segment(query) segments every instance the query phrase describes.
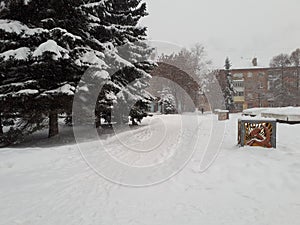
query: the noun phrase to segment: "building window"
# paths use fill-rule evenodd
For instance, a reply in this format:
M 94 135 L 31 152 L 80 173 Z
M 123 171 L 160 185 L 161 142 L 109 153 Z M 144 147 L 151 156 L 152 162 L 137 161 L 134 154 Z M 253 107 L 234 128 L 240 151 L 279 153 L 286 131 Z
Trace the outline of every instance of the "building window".
M 244 92 L 238 91 L 240 92 L 237 92 L 233 95 L 236 96 L 240 96 L 240 97 L 244 96 Z
M 243 73 L 237 73 L 233 74 L 233 77 L 236 78 L 243 78 Z
M 262 72 L 259 72 L 258 75 L 262 77 L 266 74 Z
M 249 78 L 253 77 L 253 76 L 252 72 L 248 72 L 247 77 Z

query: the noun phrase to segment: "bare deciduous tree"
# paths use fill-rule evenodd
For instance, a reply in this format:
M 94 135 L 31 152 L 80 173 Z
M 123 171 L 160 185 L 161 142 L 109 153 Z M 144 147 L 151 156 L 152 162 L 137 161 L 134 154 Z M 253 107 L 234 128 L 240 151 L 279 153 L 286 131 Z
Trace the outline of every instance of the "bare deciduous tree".
M 290 57 L 288 54 L 280 54 L 278 55 L 273 57 L 270 62 L 270 67 L 282 67 L 280 68 L 288 66 L 291 64 Z

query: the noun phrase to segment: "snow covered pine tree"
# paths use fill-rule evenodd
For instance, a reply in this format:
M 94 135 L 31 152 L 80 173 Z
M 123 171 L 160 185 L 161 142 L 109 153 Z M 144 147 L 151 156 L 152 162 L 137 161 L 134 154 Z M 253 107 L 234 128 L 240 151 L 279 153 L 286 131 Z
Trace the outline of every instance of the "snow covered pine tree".
M 49 118 L 49 137 L 56 135 L 58 132 L 58 113 L 69 111 L 71 107 L 76 84 L 84 70 L 75 63 L 74 56 L 78 47 L 84 46 L 84 41 L 82 37 L 75 35 L 82 33 L 81 27 L 87 25 L 78 21 L 84 21 L 85 15 L 75 8 L 79 5 L 80 1 L 38 1 L 34 0 L 30 1 L 1 1 L 1 19 L 0 23 L 1 41 L 2 45 L 0 57 L 2 59 L 0 63 L 0 68 L 3 79 L 1 83 L 1 103 L 5 105 L 5 111 L 9 114 L 13 114 L 17 113 L 22 122 L 25 118 L 36 118 L 47 114 Z M 21 126 L 22 132 L 28 132 L 27 127 Z M 70 29 L 73 33 L 68 32 L 66 29 Z M 37 119 L 40 123 L 41 118 Z
M 0 87 L 1 113 L 2 117 L 9 117 L 16 116 L 23 119 L 35 117 L 34 122 L 39 124 L 32 130 L 36 130 L 43 119 L 43 115 L 49 115 L 49 137 L 56 135 L 58 131 L 58 113 L 71 113 L 72 101 L 78 83 L 85 70 L 90 67 L 95 67 L 101 71 L 106 69 L 111 72 L 108 68 L 129 66 L 124 76 L 119 77 L 117 73 L 113 75 L 111 81 L 99 96 L 99 106 L 96 111 L 108 112 L 116 98 L 115 94 L 120 93 L 128 83 L 137 80 L 142 83 L 141 88 L 148 84 L 143 79 L 149 80 L 150 76 L 147 72 L 154 66 L 147 61 L 142 63 L 137 59 L 132 59 L 132 63 L 120 57 L 116 48 L 126 44 L 130 46 L 132 43 L 132 54 L 136 50 L 143 52 L 151 52 L 147 45 L 136 49 L 134 42 L 145 39 L 146 28 L 137 27 L 138 20 L 146 15 L 146 6 L 139 1 L 117 1 L 113 0 L 99 1 L 68 0 L 64 1 L 31 0 L 0 0 L 0 68 L 1 80 Z M 146 101 L 146 93 L 142 92 L 134 99 Z M 135 88 L 137 94 L 139 88 Z
M 152 77 L 148 74 L 153 68 L 156 65 L 148 60 L 153 51 L 144 41 L 146 37 L 146 27 L 138 27 L 138 21 L 143 17 L 147 15 L 146 10 L 146 5 L 139 0 L 112 0 L 100 1 L 94 0 L 82 6 L 88 14 L 89 22 L 89 33 L 91 37 L 99 43 L 103 43 L 105 50 L 105 61 L 108 66 L 107 70 L 111 76 L 111 82 L 107 83 L 100 94 L 96 108 L 97 123 L 96 126 L 99 126 L 102 117 L 110 123 L 112 119 L 121 124 L 128 121 L 128 114 L 130 115 L 132 123 L 135 124 L 135 120 L 139 121 L 148 114 L 145 112 L 148 107 L 148 103 L 152 99 L 151 95 L 144 90 L 149 85 L 148 80 Z
M 227 57 L 225 61 L 225 72 L 226 80 L 227 84 L 225 88 L 224 93 L 225 106 L 227 110 L 233 110 L 235 108 L 234 105 L 233 94 L 234 96 L 234 90 L 233 83 L 230 70 L 231 66 L 231 64 L 229 58 Z
M 141 18 L 147 15 L 146 8 L 146 4 L 139 0 L 110 0 L 112 1 L 107 1 L 108 17 L 106 17 L 108 25 L 110 23 L 110 40 L 117 49 L 122 60 L 118 59 L 116 56 L 112 55 L 112 59 L 110 64 L 111 68 L 115 68 L 116 72 L 112 76 L 112 81 L 120 86 L 121 90 L 116 94 L 118 103 L 115 107 L 115 116 L 118 123 L 128 122 L 128 111 L 133 125 L 135 125 L 147 116 L 146 111 L 150 102 L 153 98 L 145 89 L 149 84 L 148 82 L 151 77 L 148 73 L 154 68 L 155 64 L 148 60 L 153 51 L 144 41 L 146 37 L 146 28 L 138 26 L 138 23 Z

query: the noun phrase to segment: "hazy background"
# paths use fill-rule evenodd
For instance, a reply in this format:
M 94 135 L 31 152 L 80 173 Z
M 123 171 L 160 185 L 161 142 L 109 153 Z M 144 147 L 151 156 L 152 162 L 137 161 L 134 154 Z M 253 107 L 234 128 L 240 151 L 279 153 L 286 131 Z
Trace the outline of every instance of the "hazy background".
M 148 11 L 150 14 L 147 18 L 143 19 L 142 24 L 148 26 L 148 33 L 151 40 L 158 40 L 165 41 L 188 47 L 197 42 L 202 43 L 205 47 L 209 57 L 213 60 L 214 66 L 218 68 L 223 67 L 226 56 L 230 57 L 233 67 L 241 67 L 250 66 L 252 57 L 257 56 L 259 66 L 268 66 L 270 59 L 275 55 L 282 53 L 286 53 L 290 54 L 293 50 L 300 46 L 300 4 L 299 0 L 194 0 L 144 0 L 148 5 Z

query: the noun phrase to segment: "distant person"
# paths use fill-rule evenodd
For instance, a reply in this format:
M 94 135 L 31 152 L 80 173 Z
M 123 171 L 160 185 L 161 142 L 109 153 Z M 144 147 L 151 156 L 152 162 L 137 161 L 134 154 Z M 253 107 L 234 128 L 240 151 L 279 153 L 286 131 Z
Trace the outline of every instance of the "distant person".
M 201 108 L 201 112 L 203 115 L 204 111 L 204 108 Z

